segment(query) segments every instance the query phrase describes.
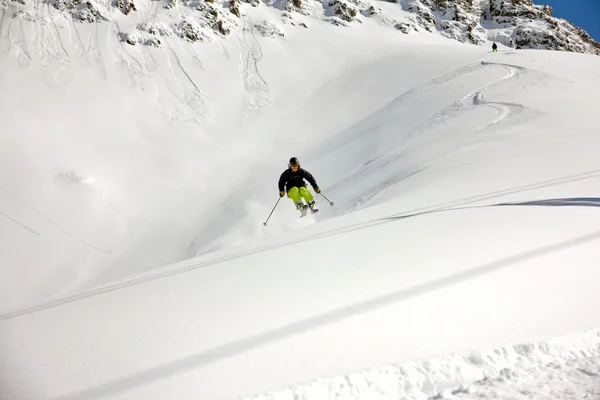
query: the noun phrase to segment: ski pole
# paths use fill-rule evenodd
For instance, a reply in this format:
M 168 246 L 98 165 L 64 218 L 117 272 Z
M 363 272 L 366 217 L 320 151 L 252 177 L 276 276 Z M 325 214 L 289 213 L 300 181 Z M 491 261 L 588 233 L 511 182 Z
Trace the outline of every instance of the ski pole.
M 329 200 L 324 194 L 320 193 L 329 203 L 331 207 L 332 206 L 335 204 Z
M 275 205 L 272 210 L 267 219 L 263 224 L 265 227 L 267 224 L 267 223 L 269 220 L 274 211 L 282 197 L 280 197 L 277 201 Z

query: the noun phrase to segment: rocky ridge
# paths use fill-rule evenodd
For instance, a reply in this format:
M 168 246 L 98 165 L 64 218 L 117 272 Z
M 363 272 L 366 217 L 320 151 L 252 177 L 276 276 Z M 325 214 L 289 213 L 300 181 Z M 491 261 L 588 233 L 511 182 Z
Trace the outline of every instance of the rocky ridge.
M 243 28 L 242 16 L 244 7 L 272 7 L 281 10 L 281 19 L 277 21 L 262 21 L 254 26 L 261 35 L 276 38 L 285 37 L 284 25 L 307 28 L 311 19 L 320 19 L 342 27 L 361 23 L 368 18 L 392 27 L 405 34 L 422 31 L 429 32 L 438 32 L 444 36 L 461 42 L 479 45 L 494 41 L 515 49 L 548 49 L 600 55 L 600 43 L 596 42 L 582 29 L 563 19 L 555 18 L 551 6 L 534 4 L 531 0 L 194 0 L 154 0 L 154 13 L 147 22 L 139 23 L 134 30 L 120 33 L 121 40 L 131 45 L 146 45 L 161 46 L 161 37 L 174 35 L 190 42 L 212 41 L 217 36 L 225 37 L 234 30 Z M 115 18 L 115 14 L 130 17 L 139 12 L 135 0 L 111 0 L 110 5 L 96 0 L 48 0 L 49 4 L 58 12 L 68 15 L 74 20 L 83 23 L 105 22 Z M 393 18 L 381 7 L 385 3 L 393 3 L 404 12 L 405 18 Z M 18 4 L 24 7 L 35 0 L 4 0 L 0 5 Z

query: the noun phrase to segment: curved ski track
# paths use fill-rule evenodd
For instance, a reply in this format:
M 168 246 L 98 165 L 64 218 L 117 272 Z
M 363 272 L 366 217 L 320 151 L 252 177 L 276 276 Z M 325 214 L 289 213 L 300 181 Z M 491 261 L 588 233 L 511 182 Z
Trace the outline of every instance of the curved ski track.
M 507 75 L 482 86 L 434 114 L 416 127 L 408 132 L 401 139 L 405 144 L 432 131 L 476 107 L 483 106 L 491 107 L 499 111 L 494 119 L 481 126 L 476 127 L 462 136 L 445 137 L 436 142 L 436 147 L 439 147 L 439 157 L 433 157 L 436 161 L 407 170 L 401 174 L 380 183 L 368 192 L 355 199 L 352 204 L 343 214 L 356 210 L 386 189 L 404 180 L 439 164 L 444 162 L 444 155 L 449 153 L 465 144 L 465 139 L 470 138 L 470 143 L 490 139 L 482 133 L 491 133 L 498 128 L 523 121 L 540 115 L 539 111 L 516 103 L 487 101 L 485 95 L 489 90 L 510 80 L 519 80 L 528 75 L 543 75 L 540 73 L 520 66 L 498 63 L 482 62 L 480 63 L 467 65 L 443 74 L 433 79 L 423 86 L 436 86 L 453 80 L 468 73 L 487 68 L 500 67 L 507 70 Z M 366 162 L 362 167 L 381 168 L 398 160 L 406 149 L 402 148 L 383 155 L 380 155 Z M 408 100 L 418 88 L 413 88 L 394 100 L 386 109 L 391 109 L 395 106 Z M 480 139 L 472 139 L 473 135 L 480 135 Z M 358 174 L 365 174 L 369 171 L 362 171 Z M 548 79 L 544 76 L 542 80 Z

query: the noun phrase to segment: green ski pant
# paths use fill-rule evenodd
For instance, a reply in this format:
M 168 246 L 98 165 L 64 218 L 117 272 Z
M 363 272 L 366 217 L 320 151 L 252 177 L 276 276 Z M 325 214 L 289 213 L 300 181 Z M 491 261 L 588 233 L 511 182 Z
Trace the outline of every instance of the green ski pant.
M 288 192 L 288 197 L 294 201 L 294 203 L 302 202 L 301 201 L 302 198 L 306 200 L 307 203 L 313 200 L 313 196 L 309 190 L 305 187 L 292 187 Z

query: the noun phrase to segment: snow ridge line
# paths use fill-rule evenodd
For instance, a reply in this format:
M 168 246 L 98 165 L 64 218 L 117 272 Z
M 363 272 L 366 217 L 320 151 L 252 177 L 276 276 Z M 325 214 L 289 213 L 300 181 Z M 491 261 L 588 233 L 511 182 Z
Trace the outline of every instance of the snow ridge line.
M 284 241 L 235 253 L 209 260 L 180 267 L 175 269 L 99 287 L 99 288 L 71 296 L 0 315 L 0 321 L 11 319 L 24 315 L 73 302 L 117 290 L 194 270 L 211 266 L 235 259 L 299 243 L 308 242 L 317 239 L 368 228 L 427 213 L 444 211 L 456 207 L 517 193 L 588 179 L 600 178 L 600 169 L 582 173 L 505 190 L 498 191 L 416 209 L 408 210 L 400 214 L 392 215 L 379 219 L 367 221 L 328 231 L 315 235 L 297 239 L 292 243 Z M 584 240 L 595 240 L 595 232 L 592 237 Z
M 413 298 L 493 272 L 512 267 L 517 263 L 570 247 L 584 244 L 600 239 L 600 230 L 562 242 L 544 246 L 497 260 L 433 281 L 378 296 L 367 300 L 344 306 L 260 332 L 211 348 L 201 353 L 185 356 L 168 362 L 168 366 L 160 365 L 151 367 L 111 381 L 101 383 L 78 392 L 68 394 L 54 400 L 104 399 L 124 391 L 168 378 L 215 362 L 269 345 L 299 334 L 304 333 L 363 314 L 400 301 Z M 290 398 L 310 399 L 312 396 L 301 395 L 278 398 L 268 398 L 262 400 L 286 400 Z M 423 364 L 427 377 L 431 370 L 429 360 Z M 343 399 L 342 392 L 324 398 Z M 437 391 L 440 385 L 429 386 L 426 381 L 424 386 Z M 455 363 L 450 361 L 446 370 L 451 370 Z M 525 345 L 520 352 L 527 354 L 527 349 Z M 375 393 L 380 393 L 379 387 L 375 387 Z M 349 400 L 357 399 L 350 394 Z M 600 337 L 594 343 L 600 343 Z M 596 353 L 600 354 L 600 346 Z M 330 387 L 327 380 L 325 386 Z M 472 364 L 482 364 L 480 361 Z M 317 393 L 323 392 L 318 388 Z M 317 399 L 323 398 L 316 395 Z
M 555 386 L 557 393 L 569 393 L 574 398 L 574 390 L 583 398 L 597 398 L 600 386 L 598 382 L 600 371 L 597 361 L 600 356 L 600 330 L 594 329 L 579 333 L 535 343 L 525 343 L 487 350 L 452 354 L 420 361 L 411 361 L 352 373 L 342 376 L 321 379 L 269 393 L 243 398 L 244 400 L 329 399 L 346 400 L 363 399 L 393 399 L 410 398 L 419 400 L 459 398 L 527 398 L 531 388 Z M 498 396 L 496 389 L 504 386 L 514 390 L 514 396 Z

